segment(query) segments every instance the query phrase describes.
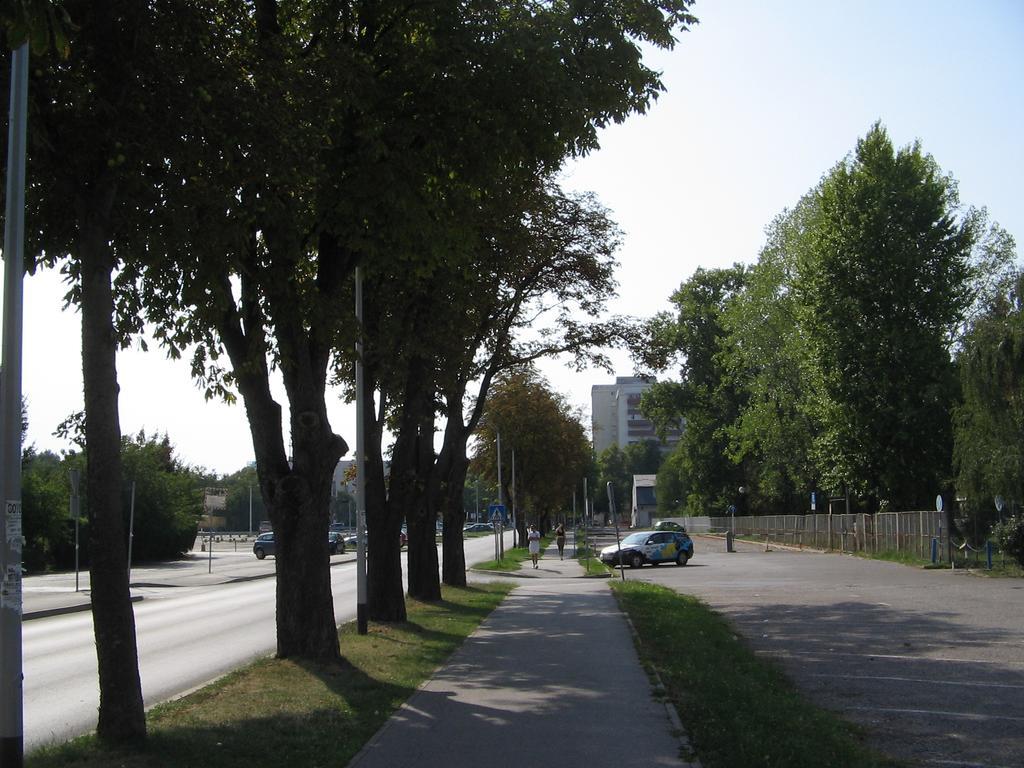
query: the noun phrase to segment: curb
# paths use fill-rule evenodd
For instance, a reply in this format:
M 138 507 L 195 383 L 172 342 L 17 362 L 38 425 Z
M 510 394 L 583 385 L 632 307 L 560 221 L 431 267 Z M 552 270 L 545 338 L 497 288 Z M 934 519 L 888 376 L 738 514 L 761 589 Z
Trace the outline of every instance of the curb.
M 53 616 L 87 611 L 91 610 L 91 597 L 89 602 L 88 602 L 48 609 L 43 609 L 22 614 L 22 622 L 45 618 Z M 145 596 L 137 595 L 130 597 L 130 602 L 134 603 L 143 601 Z
M 680 754 L 694 755 L 692 759 L 684 760 L 683 764 L 688 768 L 703 768 L 701 763 L 694 750 L 675 706 L 667 695 L 667 689 L 658 672 L 653 666 L 643 663 L 638 654 L 638 658 L 644 671 L 653 679 L 652 695 L 660 701 L 665 709 L 667 717 L 674 730 L 680 745 Z M 628 625 L 634 644 L 634 649 L 639 648 L 639 636 L 634 625 L 629 616 L 621 607 L 616 596 L 616 604 L 619 605 L 620 613 Z

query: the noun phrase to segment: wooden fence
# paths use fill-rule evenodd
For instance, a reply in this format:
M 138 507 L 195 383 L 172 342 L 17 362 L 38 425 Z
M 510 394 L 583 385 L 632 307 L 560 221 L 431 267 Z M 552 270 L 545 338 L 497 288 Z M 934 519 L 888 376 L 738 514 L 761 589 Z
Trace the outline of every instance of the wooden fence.
M 905 552 L 927 559 L 931 557 L 933 538 L 937 543 L 938 557 L 942 559 L 946 551 L 948 533 L 944 521 L 944 514 L 936 511 L 909 511 L 869 514 L 826 514 L 714 517 L 709 518 L 709 530 L 725 531 L 731 528 L 737 536 L 751 536 L 791 545 L 852 552 L 860 551 L 873 553 L 885 551 Z

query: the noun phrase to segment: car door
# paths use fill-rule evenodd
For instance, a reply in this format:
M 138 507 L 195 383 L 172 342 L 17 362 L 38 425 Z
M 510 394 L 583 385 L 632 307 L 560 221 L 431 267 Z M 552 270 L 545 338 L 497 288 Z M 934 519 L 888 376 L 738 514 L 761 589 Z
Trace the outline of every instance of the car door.
M 646 547 L 646 556 L 649 561 L 654 562 L 661 562 L 674 560 L 678 550 L 673 536 L 671 532 L 656 532 L 650 538 Z

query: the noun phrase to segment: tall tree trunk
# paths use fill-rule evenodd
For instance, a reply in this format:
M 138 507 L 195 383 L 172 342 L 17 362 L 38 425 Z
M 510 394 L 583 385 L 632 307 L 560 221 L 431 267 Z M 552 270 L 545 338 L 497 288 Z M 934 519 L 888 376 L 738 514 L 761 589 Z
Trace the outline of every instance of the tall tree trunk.
M 401 494 L 391 495 L 396 489 L 393 474 L 389 482 L 386 478 L 381 450 L 382 442 L 383 416 L 375 415 L 369 404 L 373 402 L 369 382 L 373 378 L 367 375 L 365 426 L 366 446 L 366 518 L 369 549 L 367 559 L 367 615 L 370 620 L 385 622 L 405 622 L 407 615 L 402 580 L 400 534 L 403 512 L 400 503 L 392 503 Z
M 437 496 L 429 491 L 433 487 L 434 461 L 433 439 L 434 431 L 434 416 L 432 397 L 416 399 L 416 412 L 412 415 L 416 426 L 416 444 L 414 449 L 415 471 L 416 478 L 412 490 L 414 497 L 412 503 L 407 507 L 408 547 L 408 592 L 410 597 L 425 601 L 437 601 L 441 599 L 439 568 L 436 540 Z
M 294 452 L 291 471 L 277 477 L 269 487 L 268 512 L 274 527 L 278 550 L 275 560 L 277 575 L 276 599 L 278 636 L 277 655 L 282 658 L 294 656 L 335 662 L 340 656 L 330 577 L 330 559 L 328 541 L 330 487 L 334 466 L 347 449 L 328 427 L 323 398 L 307 392 L 308 397 L 292 398 L 292 443 Z M 301 401 L 317 400 L 316 407 L 294 413 Z
M 442 545 L 442 580 L 445 585 L 462 587 L 466 586 L 466 562 L 465 558 L 463 528 L 465 524 L 465 512 L 463 502 L 463 493 L 469 462 L 465 452 L 465 444 L 463 441 L 461 450 L 451 461 L 449 470 L 443 484 L 442 495 L 444 518 L 444 525 Z
M 113 324 L 114 306 L 111 284 L 113 260 L 107 227 L 90 217 L 83 206 L 79 254 L 81 264 L 82 357 L 85 411 L 85 434 L 87 458 L 86 491 L 89 518 L 91 600 L 97 656 L 100 697 L 97 734 L 104 741 L 118 743 L 146 738 L 146 728 L 138 663 L 134 616 L 130 597 L 126 543 L 121 497 L 122 487 L 121 442 L 118 407 L 119 389 L 116 372 L 116 337 Z M 94 203 L 108 207 L 115 193 L 112 188 L 94 192 Z
M 309 382 L 298 384 L 293 379 L 288 387 L 292 414 L 291 432 L 294 454 L 290 463 L 284 446 L 282 410 L 271 394 L 263 341 L 254 334 L 246 336 L 235 312 L 227 311 L 218 330 L 231 359 L 251 430 L 261 494 L 274 530 L 277 549 L 276 570 L 277 656 L 333 661 L 340 658 L 330 579 L 328 539 L 330 483 L 337 460 L 348 450 L 344 440 L 333 433 L 327 420 L 324 388 Z M 243 313 L 252 311 L 255 304 L 243 301 Z

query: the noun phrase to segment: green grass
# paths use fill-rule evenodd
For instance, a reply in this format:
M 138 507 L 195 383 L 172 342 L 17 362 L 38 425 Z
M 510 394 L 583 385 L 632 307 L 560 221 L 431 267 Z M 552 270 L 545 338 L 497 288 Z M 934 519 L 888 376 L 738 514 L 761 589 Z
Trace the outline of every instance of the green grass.
M 865 559 L 871 559 L 887 561 L 917 567 L 927 567 L 932 566 L 930 559 L 923 558 L 909 552 L 902 550 L 885 550 L 877 552 L 857 552 L 852 554 Z M 950 564 L 946 563 L 939 563 L 939 566 L 948 568 Z
M 577 560 L 584 569 L 586 575 L 591 576 L 607 575 L 611 570 L 598 559 L 597 554 L 589 549 L 585 544 L 577 548 Z
M 473 569 L 502 572 L 512 572 L 520 570 L 525 562 L 530 560 L 529 550 L 525 547 L 506 547 L 504 551 L 504 559 L 488 561 L 472 565 Z M 541 560 L 545 550 L 553 539 L 550 535 L 541 539 Z
M 451 654 L 512 588 L 506 585 L 492 584 L 469 588 L 444 588 L 440 604 L 407 600 L 408 621 L 397 625 L 371 624 L 367 635 L 359 636 L 353 623 L 339 630 L 344 663 L 336 666 L 272 659 L 261 660 L 183 698 L 154 708 L 147 714 L 148 740 L 137 748 L 107 749 L 92 736 L 83 736 L 64 745 L 44 748 L 27 756 L 26 768 L 54 768 L 73 765 L 82 768 L 172 768 L 201 765 L 205 768 L 248 768 L 267 764 L 310 767 L 345 766 L 391 715 Z
M 1024 577 L 1024 570 L 1010 558 L 1005 558 L 997 553 L 993 555 L 993 568 L 989 570 L 983 553 L 972 554 L 966 561 L 958 551 L 956 558 L 956 568 L 961 569 L 969 569 L 972 574 L 995 577 L 1018 578 Z M 940 562 L 933 564 L 930 558 L 926 559 L 904 551 L 887 550 L 878 552 L 859 552 L 854 554 L 860 557 L 894 562 L 913 567 L 919 567 L 927 569 L 950 569 L 950 563 L 944 558 Z
M 790 768 L 841 766 L 851 768 L 900 765 L 866 749 L 856 728 L 830 713 L 813 706 L 800 695 L 777 666 L 755 655 L 723 619 L 700 601 L 659 586 L 637 582 L 612 582 L 615 593 L 638 633 L 638 651 L 646 668 L 659 676 L 684 725 L 696 753 L 705 768 L 747 768 L 751 766 L 783 766 Z

